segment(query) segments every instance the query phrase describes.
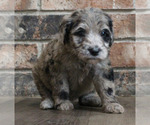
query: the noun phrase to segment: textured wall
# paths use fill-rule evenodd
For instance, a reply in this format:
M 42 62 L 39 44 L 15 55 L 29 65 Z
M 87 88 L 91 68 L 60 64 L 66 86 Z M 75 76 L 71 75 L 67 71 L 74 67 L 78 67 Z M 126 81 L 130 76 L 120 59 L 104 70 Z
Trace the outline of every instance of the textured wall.
M 32 64 L 36 61 L 42 50 L 45 44 L 49 41 L 50 37 L 58 31 L 58 27 L 63 16 L 63 15 L 71 13 L 75 9 L 88 7 L 88 6 L 101 8 L 110 14 L 113 20 L 114 24 L 114 28 L 115 42 L 111 50 L 111 59 L 112 65 L 115 70 L 115 74 L 116 94 L 122 96 L 126 96 L 135 95 L 135 68 L 140 67 L 138 70 L 140 74 L 138 78 L 140 79 L 143 74 L 149 77 L 150 72 L 143 73 L 143 69 L 147 70 L 150 65 L 150 45 L 149 41 L 150 27 L 149 23 L 150 17 L 149 10 L 142 11 L 143 8 L 149 9 L 150 5 L 148 4 L 148 0 L 137 0 L 135 3 L 135 0 L 2 0 L 0 3 L 0 74 L 0 86 L 1 88 L 0 95 L 3 95 L 3 91 L 6 91 L 5 87 L 6 88 L 11 84 L 11 80 L 4 80 L 12 77 L 11 69 L 16 68 L 15 79 L 15 95 L 20 96 L 32 96 L 39 95 L 33 82 L 31 71 Z M 7 90 L 7 94 L 11 93 L 11 91 Z M 15 38 L 15 46 L 13 41 Z M 134 42 L 136 38 L 138 42 Z M 6 70 L 8 72 L 2 72 Z M 15 13 L 12 11 L 15 10 Z M 146 90 L 147 92 L 150 90 Z

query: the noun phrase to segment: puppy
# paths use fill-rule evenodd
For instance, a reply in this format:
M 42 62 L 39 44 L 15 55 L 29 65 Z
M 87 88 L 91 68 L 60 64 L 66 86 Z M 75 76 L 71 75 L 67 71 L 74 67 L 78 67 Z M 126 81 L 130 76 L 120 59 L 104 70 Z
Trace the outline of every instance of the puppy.
M 59 33 L 52 37 L 50 41 L 42 53 L 37 62 L 34 66 L 32 70 L 35 83 L 40 94 L 42 98 L 40 106 L 41 109 L 46 109 L 55 108 L 61 110 L 70 110 L 74 108 L 74 106 L 71 101 L 75 99 L 79 99 L 79 104 L 87 106 L 102 106 L 104 112 L 115 113 L 123 113 L 124 109 L 118 102 L 115 97 L 115 93 L 112 72 L 109 59 L 109 51 L 111 46 L 113 42 L 113 26 L 111 18 L 106 14 L 102 10 L 94 8 L 78 9 L 70 15 L 64 17 L 59 28 Z

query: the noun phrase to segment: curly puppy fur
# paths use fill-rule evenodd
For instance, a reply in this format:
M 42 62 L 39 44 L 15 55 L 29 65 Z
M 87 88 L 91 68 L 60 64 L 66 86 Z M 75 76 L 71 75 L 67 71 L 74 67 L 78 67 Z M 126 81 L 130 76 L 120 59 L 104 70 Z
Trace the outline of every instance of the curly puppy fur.
M 115 113 L 123 113 L 124 109 L 117 101 L 115 97 L 115 93 L 112 72 L 110 65 L 109 56 L 109 51 L 111 46 L 113 42 L 113 26 L 111 18 L 106 14 L 102 10 L 94 8 L 78 9 L 70 15 L 65 16 L 62 21 L 59 29 L 59 33 L 52 37 L 50 41 L 42 53 L 37 62 L 34 66 L 32 71 L 33 73 L 35 83 L 40 94 L 42 98 L 42 101 L 40 105 L 41 109 L 56 108 L 62 110 L 70 110 L 74 108 L 74 107 L 71 101 L 78 98 L 81 105 L 92 106 L 103 106 L 104 112 Z

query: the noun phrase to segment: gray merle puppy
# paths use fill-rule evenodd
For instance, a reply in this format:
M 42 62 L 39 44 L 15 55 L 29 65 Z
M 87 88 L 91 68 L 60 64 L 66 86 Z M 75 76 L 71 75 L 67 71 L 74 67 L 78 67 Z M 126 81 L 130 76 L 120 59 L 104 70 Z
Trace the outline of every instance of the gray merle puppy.
M 109 55 L 110 48 L 113 42 L 113 27 L 111 18 L 106 14 L 102 10 L 94 8 L 87 8 L 85 9 L 80 9 L 75 11 L 70 15 L 64 17 L 59 28 L 59 33 L 52 37 L 50 41 L 42 53 L 37 62 L 34 66 L 32 70 L 34 78 L 35 83 L 40 94 L 42 98 L 40 106 L 41 109 L 46 109 L 55 108 L 61 110 L 70 110 L 74 108 L 74 105 L 72 104 L 72 100 L 79 99 L 79 104 L 87 106 L 102 106 L 104 112 L 115 113 L 123 113 L 124 109 L 118 102 L 115 97 L 115 93 L 112 72 L 112 70 L 110 66 Z

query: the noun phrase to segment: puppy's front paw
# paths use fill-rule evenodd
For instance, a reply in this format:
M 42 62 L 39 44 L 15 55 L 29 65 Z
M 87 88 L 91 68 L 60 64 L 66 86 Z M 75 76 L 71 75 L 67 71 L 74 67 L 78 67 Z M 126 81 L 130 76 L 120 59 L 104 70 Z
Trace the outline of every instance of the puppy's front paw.
M 40 108 L 43 109 L 49 109 L 53 108 L 54 104 L 53 101 L 47 98 L 48 99 L 43 100 L 40 105 Z
M 74 109 L 74 105 L 69 101 L 66 101 L 62 103 L 56 108 L 59 110 L 70 110 Z
M 103 106 L 104 112 L 111 113 L 115 113 L 120 114 L 124 112 L 124 110 L 123 106 L 122 106 L 118 103 L 109 103 Z

